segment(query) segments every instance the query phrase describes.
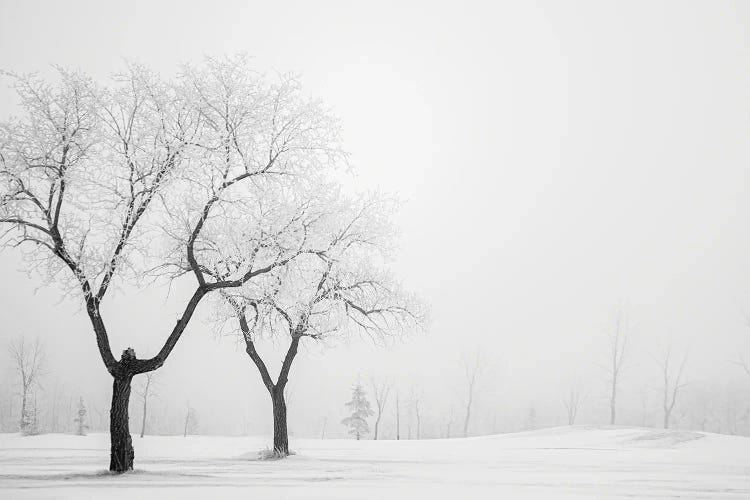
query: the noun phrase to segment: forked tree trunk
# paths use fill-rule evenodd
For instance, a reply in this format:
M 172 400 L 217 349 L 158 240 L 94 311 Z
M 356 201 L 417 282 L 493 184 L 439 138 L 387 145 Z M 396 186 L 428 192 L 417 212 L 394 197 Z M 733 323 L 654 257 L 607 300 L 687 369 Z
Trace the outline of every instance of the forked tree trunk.
M 111 460 L 109 470 L 113 472 L 122 473 L 133 469 L 134 455 L 134 450 L 132 444 L 132 439 L 129 430 L 129 421 L 128 410 L 131 387 L 132 375 L 127 375 L 122 377 L 114 378 L 112 399 L 110 413 Z
M 274 453 L 281 458 L 289 455 L 287 416 L 287 411 L 284 393 L 292 363 L 297 353 L 300 340 L 305 331 L 302 325 L 289 329 L 292 338 L 275 385 L 269 374 L 267 367 L 257 352 L 253 343 L 250 329 L 243 310 L 235 304 L 234 305 L 239 314 L 239 322 L 246 345 L 246 352 L 259 370 L 262 379 L 271 397 L 274 427 Z
M 288 433 L 287 420 L 287 411 L 284 396 L 284 388 L 277 385 L 270 391 L 272 400 L 274 429 L 274 450 L 277 455 L 284 457 L 289 455 Z

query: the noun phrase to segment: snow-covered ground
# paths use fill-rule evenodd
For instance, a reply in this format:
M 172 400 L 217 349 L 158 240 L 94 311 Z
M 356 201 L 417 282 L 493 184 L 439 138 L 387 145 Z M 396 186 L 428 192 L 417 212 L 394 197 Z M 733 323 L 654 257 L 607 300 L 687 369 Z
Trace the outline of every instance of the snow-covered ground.
M 102 470 L 108 465 L 108 436 L 99 434 L 82 437 L 60 434 L 25 437 L 14 434 L 0 434 L 0 498 L 127 498 L 131 499 L 204 498 L 252 498 L 337 499 L 372 498 L 393 500 L 435 497 L 444 498 L 568 499 L 573 498 L 657 498 L 750 499 L 750 439 L 742 437 L 636 428 L 598 428 L 575 426 L 512 434 L 464 439 L 411 441 L 292 440 L 297 455 L 281 461 L 259 461 L 256 454 L 268 444 L 267 438 L 245 437 L 133 437 L 136 450 L 136 472 L 113 477 Z

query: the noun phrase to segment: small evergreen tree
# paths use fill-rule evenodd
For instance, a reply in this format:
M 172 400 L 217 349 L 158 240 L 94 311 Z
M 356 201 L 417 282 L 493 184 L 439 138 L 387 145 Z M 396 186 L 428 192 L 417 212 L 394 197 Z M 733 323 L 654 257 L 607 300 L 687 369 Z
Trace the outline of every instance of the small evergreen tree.
M 76 434 L 80 436 L 86 436 L 86 431 L 89 427 L 86 422 L 87 422 L 87 411 L 82 396 L 79 400 L 78 410 L 77 413 L 77 417 L 74 421 L 77 425 Z
M 342 424 L 352 428 L 349 433 L 355 436 L 357 440 L 369 433 L 369 427 L 366 418 L 374 414 L 361 383 L 357 383 L 352 389 L 352 399 L 345 405 L 353 412 L 350 416 L 342 420 Z

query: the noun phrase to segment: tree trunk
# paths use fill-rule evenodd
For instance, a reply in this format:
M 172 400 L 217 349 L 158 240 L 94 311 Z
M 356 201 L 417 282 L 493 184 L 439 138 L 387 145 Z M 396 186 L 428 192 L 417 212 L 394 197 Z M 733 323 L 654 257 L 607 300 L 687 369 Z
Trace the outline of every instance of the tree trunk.
M 610 425 L 614 425 L 616 421 L 616 390 L 617 379 L 613 377 L 611 392 L 610 410 L 611 412 Z
M 469 403 L 467 407 L 466 412 L 463 429 L 463 437 L 468 437 L 469 424 L 470 420 L 471 412 L 471 404 Z
M 374 428 L 374 440 L 377 440 L 378 438 L 378 429 L 381 418 L 381 414 L 379 410 L 375 423 Z
M 272 404 L 273 410 L 274 432 L 274 450 L 277 455 L 284 457 L 289 455 L 288 433 L 287 422 L 287 412 L 286 405 L 283 394 L 284 390 L 283 386 L 276 385 L 271 391 Z
M 134 453 L 129 427 L 128 407 L 131 388 L 132 375 L 127 375 L 120 378 L 114 378 L 113 387 L 113 392 L 110 413 L 111 460 L 109 469 L 113 472 L 122 473 L 133 469 Z

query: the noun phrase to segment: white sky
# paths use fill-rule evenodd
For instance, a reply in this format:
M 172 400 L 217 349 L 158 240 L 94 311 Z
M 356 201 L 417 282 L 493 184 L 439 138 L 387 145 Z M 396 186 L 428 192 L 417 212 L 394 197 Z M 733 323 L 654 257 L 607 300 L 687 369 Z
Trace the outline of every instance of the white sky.
M 256 57 L 260 69 L 300 72 L 308 93 L 323 98 L 342 119 L 361 185 L 399 193 L 407 201 L 398 220 L 403 234 L 396 266 L 408 285 L 423 294 L 433 308 L 433 325 L 428 335 L 380 352 L 364 342 L 325 352 L 305 350 L 292 372 L 292 397 L 312 415 L 339 414 L 350 382 L 373 373 L 409 376 L 437 400 L 457 399 L 450 379 L 462 354 L 480 348 L 489 359 L 500 360 L 491 384 L 507 401 L 551 399 L 577 375 L 596 393 L 602 392 L 597 365 L 604 355 L 603 335 L 615 306 L 623 303 L 633 324 L 633 377 L 622 388 L 636 393 L 657 373 L 651 356 L 670 341 L 677 350 L 690 349 L 690 377 L 737 376 L 733 363 L 741 349 L 750 355 L 750 331 L 740 312 L 750 304 L 750 4 L 729 2 L 408 2 L 371 2 L 370 6 L 352 2 L 13 2 L 0 0 L 0 69 L 51 74 L 51 63 L 81 69 L 101 78 L 121 67 L 123 57 L 141 61 L 168 75 L 183 61 L 198 62 L 203 55 L 245 52 Z M 53 290 L 34 293 L 41 281 L 26 278 L 13 251 L 5 251 L 0 262 L 0 341 L 22 332 L 44 336 L 51 348 L 56 378 L 106 402 L 110 383 L 96 350 L 93 335 L 76 299 L 60 302 Z M 164 367 L 165 384 L 206 413 L 256 412 L 259 425 L 267 419 L 268 398 L 249 359 L 228 341 L 217 342 L 206 323 L 193 323 Z M 182 305 L 182 289 L 164 303 L 163 291 L 137 296 L 125 289 L 105 305 L 115 353 L 131 345 L 142 357 L 157 352 Z M 12 92 L 1 89 L 0 112 L 5 117 L 14 105 Z

